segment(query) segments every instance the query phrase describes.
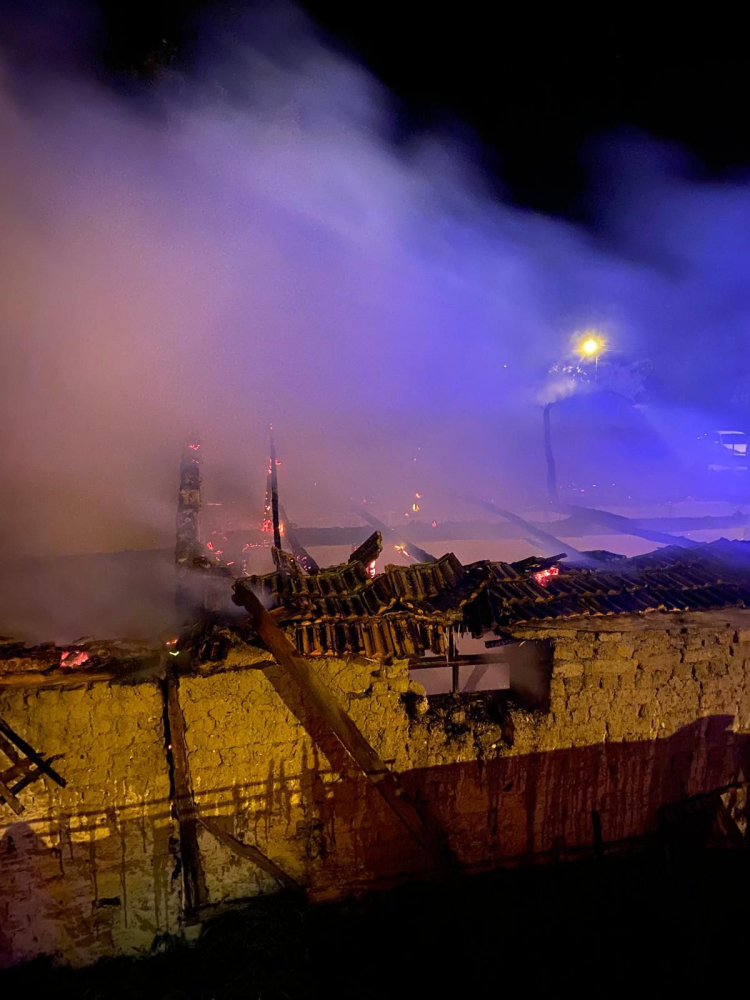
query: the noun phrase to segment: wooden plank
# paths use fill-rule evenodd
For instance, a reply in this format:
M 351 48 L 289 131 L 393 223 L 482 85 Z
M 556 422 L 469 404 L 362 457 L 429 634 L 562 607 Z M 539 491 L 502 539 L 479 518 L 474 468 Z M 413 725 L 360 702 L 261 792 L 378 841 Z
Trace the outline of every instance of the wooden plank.
M 191 780 L 189 770 L 184 718 L 179 701 L 179 680 L 171 671 L 164 682 L 168 744 L 167 754 L 172 773 L 173 811 L 178 823 L 184 892 L 184 907 L 187 918 L 192 919 L 199 908 L 207 902 L 207 894 L 197 835 L 197 821 Z
M 255 846 L 245 844 L 222 829 L 211 820 L 198 815 L 197 820 L 208 832 L 235 854 L 250 861 L 269 874 L 281 884 L 290 890 L 299 890 L 300 886 L 298 882 L 276 864 Z
M 132 670 L 105 670 L 84 672 L 75 670 L 25 671 L 0 674 L 0 688 L 34 688 L 57 687 L 75 687 L 97 682 L 115 683 L 128 681 L 135 675 L 149 670 L 140 665 Z
M 41 756 L 0 717 L 0 732 L 30 759 L 39 769 L 53 780 L 61 787 L 65 787 L 67 783 Z
M 248 586 L 240 580 L 235 586 L 235 602 L 247 610 L 254 629 L 278 664 L 287 670 L 319 715 L 384 799 L 392 810 L 437 866 L 444 868 L 450 867 L 450 858 L 446 848 L 420 815 L 412 801 L 405 795 L 396 776 L 381 759 L 306 660 L 298 654 L 284 633 Z
M 0 779 L 0 803 L 5 803 L 11 808 L 16 815 L 21 815 L 24 811 L 24 807 L 16 797 L 15 795 L 2 779 Z

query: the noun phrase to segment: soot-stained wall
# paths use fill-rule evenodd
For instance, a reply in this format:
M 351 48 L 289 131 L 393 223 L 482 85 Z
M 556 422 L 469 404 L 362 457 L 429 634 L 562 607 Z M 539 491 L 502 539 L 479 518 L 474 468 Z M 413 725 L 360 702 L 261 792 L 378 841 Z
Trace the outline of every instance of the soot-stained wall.
M 401 774 L 403 786 L 428 809 L 459 863 L 471 871 L 533 854 L 574 855 L 592 845 L 591 810 L 598 810 L 605 841 L 616 842 L 654 832 L 659 805 L 736 781 L 750 766 L 750 612 L 682 616 L 656 615 L 518 631 L 518 638 L 550 641 L 549 704 L 536 711 L 506 702 L 506 695 L 426 699 L 403 662 L 387 665 L 361 658 L 316 660 L 314 667 L 383 759 Z M 46 952 L 76 963 L 150 947 L 158 936 L 179 933 L 182 925 L 182 881 L 165 736 L 162 683 L 156 679 L 135 684 L 103 683 L 48 689 L 0 688 L 0 714 L 35 747 L 65 756 L 56 764 L 68 783 L 65 789 L 40 781 L 19 794 L 27 811 L 19 818 L 0 804 L 0 950 L 5 964 Z M 320 725 L 283 670 L 258 649 L 236 643 L 225 658 L 180 677 L 177 696 L 185 725 L 186 754 L 197 812 L 241 843 L 254 845 L 318 899 L 399 879 L 423 871 L 428 864 L 417 845 L 335 740 Z M 197 840 L 206 907 L 276 890 L 278 881 L 198 825 Z

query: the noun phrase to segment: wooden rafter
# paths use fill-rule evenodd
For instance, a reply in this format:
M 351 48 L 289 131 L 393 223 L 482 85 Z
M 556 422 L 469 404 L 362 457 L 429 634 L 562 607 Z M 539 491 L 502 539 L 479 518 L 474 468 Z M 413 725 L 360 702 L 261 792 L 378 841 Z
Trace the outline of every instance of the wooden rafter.
M 299 655 L 283 632 L 249 587 L 239 581 L 235 586 L 235 602 L 247 610 L 254 629 L 278 664 L 288 672 L 316 711 L 319 718 L 334 735 L 399 819 L 438 867 L 446 870 L 451 864 L 450 853 L 431 827 L 427 824 L 401 786 L 396 774 L 389 769 L 360 731 L 346 711 L 340 706 L 305 658 Z

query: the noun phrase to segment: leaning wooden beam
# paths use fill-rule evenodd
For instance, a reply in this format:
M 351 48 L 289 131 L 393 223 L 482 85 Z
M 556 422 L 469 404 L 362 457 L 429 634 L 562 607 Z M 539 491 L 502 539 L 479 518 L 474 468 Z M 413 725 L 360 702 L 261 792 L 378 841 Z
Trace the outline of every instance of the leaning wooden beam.
M 673 545 L 684 548 L 694 548 L 696 544 L 694 541 L 660 531 L 653 530 L 639 526 L 629 518 L 606 511 L 574 505 L 565 505 L 562 509 L 592 525 L 602 527 L 623 534 L 627 534 L 661 544 Z
M 197 821 L 188 761 L 188 754 L 185 733 L 185 722 L 179 700 L 179 680 L 171 671 L 165 681 L 164 695 L 166 703 L 166 721 L 168 728 L 168 747 L 167 754 L 172 776 L 174 814 L 178 824 L 184 893 L 184 907 L 186 918 L 194 919 L 199 908 L 207 902 L 207 894 L 197 835 Z
M 253 628 L 278 664 L 287 670 L 319 715 L 404 825 L 438 867 L 447 869 L 451 863 L 448 851 L 420 815 L 412 801 L 405 795 L 396 776 L 381 759 L 346 712 L 338 703 L 308 662 L 298 654 L 285 635 L 245 581 L 238 581 L 235 587 L 234 601 L 248 611 Z
M 235 854 L 250 861 L 267 873 L 288 889 L 296 890 L 300 888 L 299 883 L 264 854 L 257 847 L 243 843 L 222 829 L 211 820 L 205 817 L 197 816 L 197 821 L 213 836 Z
M 564 542 L 547 531 L 541 529 L 517 515 L 488 501 L 471 498 L 473 502 L 523 528 L 527 536 L 542 548 L 545 555 L 552 555 L 564 550 L 568 556 L 568 561 L 582 567 L 591 568 L 599 566 L 597 562 L 569 544 Z

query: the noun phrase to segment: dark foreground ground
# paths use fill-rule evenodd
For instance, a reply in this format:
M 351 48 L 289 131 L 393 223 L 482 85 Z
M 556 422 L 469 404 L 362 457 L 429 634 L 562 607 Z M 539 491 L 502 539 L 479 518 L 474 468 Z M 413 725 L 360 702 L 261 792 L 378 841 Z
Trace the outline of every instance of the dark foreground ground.
M 293 897 L 277 896 L 258 901 L 242 912 L 210 920 L 195 945 L 175 944 L 144 959 L 110 959 L 84 970 L 55 969 L 43 961 L 0 974 L 0 993 L 7 997 L 156 998 L 279 1000 L 302 998 L 478 997 L 497 996 L 511 988 L 556 996 L 567 986 L 580 995 L 622 995 L 637 988 L 644 997 L 661 990 L 736 994 L 747 988 L 749 851 L 729 853 L 707 852 L 686 857 L 670 870 L 660 855 L 515 870 L 464 879 L 455 885 L 420 885 L 344 903 L 313 906 Z

